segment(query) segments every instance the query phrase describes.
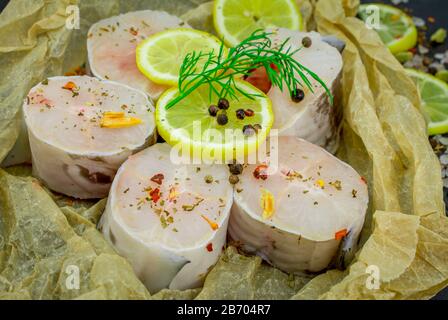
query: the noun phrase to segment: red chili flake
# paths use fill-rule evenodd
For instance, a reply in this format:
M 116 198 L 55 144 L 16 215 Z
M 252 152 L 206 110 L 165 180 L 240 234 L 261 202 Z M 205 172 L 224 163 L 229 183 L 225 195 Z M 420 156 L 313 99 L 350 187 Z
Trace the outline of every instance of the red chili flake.
M 213 247 L 212 243 L 208 243 L 210 244 L 207 244 L 206 248 L 208 252 L 212 252 L 213 251 Z
M 161 173 L 157 173 L 159 174 L 155 174 L 150 180 L 160 185 L 162 184 L 164 177 L 165 176 Z
M 361 176 L 361 181 L 365 183 L 366 184 L 367 184 L 367 180 L 365 178 Z
M 158 203 L 156 202 L 160 199 L 161 195 L 160 197 L 160 192 L 159 188 L 156 188 L 152 190 L 149 193 L 149 194 L 151 198 L 154 203 Z
M 130 30 L 129 30 L 132 35 L 137 36 L 138 34 L 138 30 L 133 27 L 131 27 Z
M 38 102 L 40 103 L 38 104 L 43 104 L 47 107 L 49 108 L 54 106 L 50 100 L 45 98 L 44 98 Z
M 408 50 L 408 51 L 414 54 L 418 53 L 417 52 L 417 48 L 415 47 Z
M 268 166 L 266 165 L 258 165 L 253 172 L 253 176 L 257 179 L 259 179 L 266 180 L 268 177 L 267 170 Z
M 248 109 L 244 110 L 245 117 L 246 116 L 251 117 L 253 116 L 255 112 L 251 109 Z
M 335 240 L 340 240 L 346 236 L 347 234 L 347 229 L 343 229 L 335 233 Z

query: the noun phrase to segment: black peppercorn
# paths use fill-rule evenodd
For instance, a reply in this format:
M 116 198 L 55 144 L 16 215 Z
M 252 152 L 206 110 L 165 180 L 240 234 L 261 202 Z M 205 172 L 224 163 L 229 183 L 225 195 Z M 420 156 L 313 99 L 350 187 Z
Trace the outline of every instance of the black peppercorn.
M 312 41 L 311 38 L 307 37 L 305 37 L 302 39 L 302 43 L 303 47 L 308 48 L 312 45 Z
M 428 72 L 433 75 L 435 75 L 438 71 L 438 70 L 435 66 L 431 65 L 429 65 L 428 68 Z
M 304 99 L 305 95 L 304 91 L 298 88 L 294 89 L 291 95 L 291 97 L 292 101 L 297 103 L 298 102 L 302 101 Z
M 210 115 L 214 117 L 215 116 L 216 116 L 219 110 L 219 108 L 215 105 L 210 105 L 208 111 Z
M 242 130 L 243 130 L 243 134 L 247 136 L 251 136 L 255 134 L 256 133 L 254 127 L 251 125 L 245 125 Z
M 220 112 L 217 117 L 217 121 L 219 125 L 224 125 L 228 123 L 228 117 L 226 113 L 227 112 Z
M 229 170 L 232 174 L 237 175 L 241 174 L 243 170 L 243 166 L 242 165 L 235 162 L 233 164 L 229 164 Z
M 243 120 L 245 117 L 245 111 L 243 109 L 240 109 L 236 110 L 236 117 L 241 120 Z
M 432 63 L 432 59 L 429 57 L 426 56 L 424 57 L 422 62 L 424 66 L 428 66 Z
M 220 109 L 227 110 L 229 107 L 229 101 L 227 99 L 223 98 L 221 98 L 220 100 L 219 98 L 218 106 Z

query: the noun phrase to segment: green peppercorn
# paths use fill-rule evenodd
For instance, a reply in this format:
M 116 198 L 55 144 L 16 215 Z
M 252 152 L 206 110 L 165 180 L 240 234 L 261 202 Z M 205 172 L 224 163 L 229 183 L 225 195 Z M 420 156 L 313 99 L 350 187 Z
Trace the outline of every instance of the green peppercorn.
M 291 96 L 292 101 L 297 103 L 300 102 L 304 99 L 305 95 L 304 91 L 298 88 L 295 88 L 292 93 Z
M 226 110 L 229 108 L 229 101 L 227 99 L 223 98 L 219 99 L 218 103 L 218 107 L 221 109 Z
M 230 185 L 231 184 L 233 185 L 238 183 L 239 181 L 239 177 L 236 175 L 230 175 L 229 178 Z
M 236 110 L 236 117 L 241 120 L 243 120 L 245 117 L 245 111 L 243 109 L 240 109 Z
M 214 180 L 212 176 L 210 175 L 206 175 L 204 178 L 205 182 L 209 184 L 213 182 Z
M 302 43 L 303 47 L 308 48 L 312 45 L 312 41 L 310 37 L 305 37 L 302 39 Z
M 409 61 L 413 58 L 413 53 L 409 51 L 403 51 L 405 52 L 400 52 L 396 54 L 395 55 L 395 56 L 399 62 L 403 64 Z
M 225 111 L 224 112 L 220 112 L 217 117 L 217 123 L 220 125 L 226 125 L 228 122 L 228 117 Z
M 210 105 L 208 111 L 210 115 L 214 117 L 215 116 L 216 116 L 219 110 L 219 108 L 215 105 Z

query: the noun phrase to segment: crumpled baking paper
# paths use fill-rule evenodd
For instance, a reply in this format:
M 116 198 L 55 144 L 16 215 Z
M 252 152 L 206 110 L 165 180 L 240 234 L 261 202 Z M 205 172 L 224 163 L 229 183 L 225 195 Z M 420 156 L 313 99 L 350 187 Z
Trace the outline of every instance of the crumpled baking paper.
M 59 207 L 35 178 L 11 175 L 0 169 L 0 299 L 67 299 L 78 298 L 87 299 L 91 298 L 106 299 L 144 299 L 150 296 L 143 284 L 136 278 L 130 265 L 125 259 L 117 255 L 97 230 L 95 222 L 105 206 L 105 199 L 85 210 L 77 210 L 69 206 Z
M 315 299 L 428 299 L 448 285 L 448 220 L 444 213 L 440 166 L 428 142 L 425 121 L 420 110 L 420 98 L 413 83 L 373 30 L 368 29 L 355 17 L 359 0 L 298 0 L 307 30 L 336 35 L 347 43 L 343 56 L 343 117 L 341 146 L 337 156 L 353 166 L 369 182 L 370 204 L 358 251 L 345 270 L 330 270 L 319 275 L 291 276 L 263 263 L 259 257 L 250 257 L 239 253 L 235 247 L 229 246 L 206 278 L 203 288 L 181 291 L 165 289 L 151 296 L 134 274 L 130 265 L 109 246 L 95 227 L 104 207 L 105 199 L 98 202 L 76 200 L 48 191 L 33 177 L 29 166 L 14 166 L 0 171 L 0 298 L 5 299 Z M 100 19 L 133 10 L 160 9 L 180 16 L 194 27 L 214 33 L 211 13 L 212 3 L 203 1 L 123 0 L 12 0 L 0 17 L 0 154 L 3 166 L 29 161 L 30 157 L 22 124 L 20 110 L 23 99 L 31 87 L 46 77 L 63 74 L 86 62 L 86 34 L 90 25 Z M 81 30 L 70 30 L 65 27 L 71 4 L 80 8 Z M 79 289 L 72 277 L 75 266 L 79 272 Z
M 448 285 L 448 220 L 444 213 L 440 165 L 428 142 L 425 120 L 420 111 L 420 100 L 418 92 L 400 64 L 382 43 L 377 34 L 364 26 L 363 22 L 351 16 L 356 11 L 357 1 L 336 1 L 319 1 L 314 8 L 314 18 L 319 32 L 336 35 L 347 43 L 343 56 L 344 60 L 343 79 L 343 132 L 339 157 L 351 164 L 357 171 L 367 179 L 369 185 L 370 205 L 361 241 L 362 247 L 357 253 L 355 259 L 346 271 L 330 271 L 313 279 L 293 297 L 299 299 L 428 299 Z

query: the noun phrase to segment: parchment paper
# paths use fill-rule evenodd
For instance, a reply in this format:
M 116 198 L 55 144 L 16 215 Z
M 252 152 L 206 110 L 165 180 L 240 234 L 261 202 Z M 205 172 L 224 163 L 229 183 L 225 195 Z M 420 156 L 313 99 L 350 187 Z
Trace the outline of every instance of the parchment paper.
M 444 213 L 440 166 L 428 142 L 425 121 L 420 111 L 420 99 L 415 86 L 373 30 L 367 29 L 362 22 L 354 17 L 359 2 L 355 0 L 298 0 L 308 30 L 315 29 L 325 34 L 334 34 L 345 41 L 343 80 L 343 117 L 341 146 L 337 156 L 349 163 L 369 182 L 370 205 L 361 241 L 361 247 L 345 271 L 331 270 L 319 275 L 296 276 L 288 275 L 263 263 L 259 257 L 246 257 L 230 245 L 207 277 L 203 288 L 184 291 L 163 290 L 152 297 L 158 299 L 366 299 L 428 299 L 448 284 L 448 221 Z M 80 201 L 51 193 L 32 177 L 29 166 L 22 165 L 0 170 L 0 299 L 150 299 L 150 294 L 134 274 L 130 265 L 107 244 L 95 227 L 106 201 Z M 21 124 L 20 106 L 29 89 L 45 77 L 63 74 L 86 62 L 86 33 L 90 25 L 98 20 L 123 12 L 142 9 L 161 9 L 182 17 L 195 27 L 212 32 L 211 3 L 202 1 L 125 0 L 12 0 L 0 17 L 0 162 L 7 158 L 3 164 L 20 163 L 30 159 Z M 70 30 L 65 27 L 68 5 L 80 6 L 81 30 Z M 78 290 L 67 284 L 70 279 L 70 266 L 78 266 L 80 279 Z

